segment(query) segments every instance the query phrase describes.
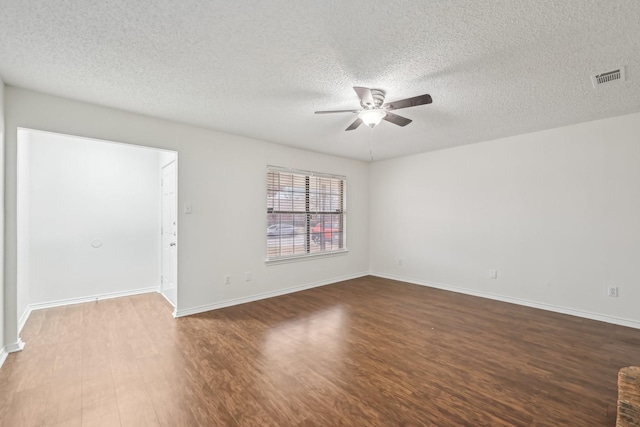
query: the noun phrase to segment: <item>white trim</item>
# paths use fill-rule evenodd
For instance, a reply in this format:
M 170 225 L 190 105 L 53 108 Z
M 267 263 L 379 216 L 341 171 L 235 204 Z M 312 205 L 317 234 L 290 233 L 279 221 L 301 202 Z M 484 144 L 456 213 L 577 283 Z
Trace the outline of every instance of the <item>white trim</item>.
M 166 295 L 165 295 L 161 289 L 158 289 L 158 293 L 164 297 L 175 310 L 176 306 Z
M 30 305 L 28 305 L 23 313 L 19 319 L 18 324 L 18 335 L 21 332 L 29 317 L 33 310 L 33 307 Z
M 300 175 L 320 177 L 338 179 L 347 181 L 347 177 L 343 175 L 339 175 L 327 173 L 318 172 L 296 169 L 270 165 L 267 165 L 267 170 L 277 172 L 290 173 Z
M 297 292 L 313 288 L 362 277 L 369 275 L 368 271 L 354 274 L 337 277 L 330 279 L 291 287 L 262 293 L 249 296 L 219 302 L 191 308 L 176 310 L 173 317 L 181 317 L 232 306 L 238 305 L 283 295 Z
M 517 298 L 509 297 L 463 288 L 432 282 L 414 279 L 406 277 L 387 274 L 371 271 L 370 275 L 383 278 L 405 282 L 422 286 L 430 287 L 499 301 L 550 311 L 613 324 L 640 329 L 640 321 L 611 316 L 559 306 L 551 304 L 543 303 Z
M 8 353 L 4 347 L 0 349 L 0 369 L 8 357 Z
M 148 145 L 144 145 L 132 143 L 115 141 L 104 139 L 95 138 L 78 135 L 67 133 L 53 131 L 49 131 L 27 127 L 17 126 L 17 131 L 23 130 L 24 131 L 48 135 L 61 136 L 71 137 L 93 142 L 114 144 L 122 146 L 136 147 L 137 148 L 170 153 L 174 153 L 178 156 L 178 151 L 170 149 L 160 148 L 154 146 Z
M 163 166 L 161 166 L 160 181 L 160 197 L 161 201 L 160 218 L 160 271 L 161 278 L 159 286 L 158 292 L 162 294 L 171 304 L 175 309 L 175 304 L 166 297 L 164 293 L 164 278 L 163 274 L 164 270 L 163 265 L 165 261 L 163 244 L 164 234 L 163 230 L 164 200 L 164 192 L 163 188 L 164 180 L 164 168 L 174 163 L 174 214 L 176 227 L 174 236 L 176 244 L 178 240 L 179 213 L 180 214 L 178 194 L 178 162 L 177 151 L 175 154 L 175 158 Z M 176 260 L 176 278 L 175 276 L 176 282 L 172 284 L 176 287 L 176 292 L 177 294 L 178 278 L 178 253 L 180 245 L 175 246 Z
M 9 353 L 18 352 L 23 350 L 25 346 L 25 343 L 19 337 L 17 342 L 9 345 L 6 345 L 5 348 L 6 352 Z
M 154 292 L 159 292 L 160 285 L 125 291 L 101 294 L 91 296 L 74 298 L 67 299 L 48 302 L 30 304 L 28 307 L 28 311 L 50 308 L 76 304 L 90 302 L 127 296 L 130 296 Z
M 346 248 L 340 250 L 307 254 L 295 256 L 291 256 L 279 258 L 269 259 L 265 259 L 265 265 L 273 265 L 289 263 L 294 262 L 298 262 L 313 259 L 328 257 L 345 255 L 350 251 Z

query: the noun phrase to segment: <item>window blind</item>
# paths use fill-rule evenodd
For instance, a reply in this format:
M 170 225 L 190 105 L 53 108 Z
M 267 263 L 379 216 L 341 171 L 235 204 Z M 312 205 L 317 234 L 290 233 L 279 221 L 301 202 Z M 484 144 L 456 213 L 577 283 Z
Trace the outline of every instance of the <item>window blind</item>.
M 271 260 L 314 255 L 346 250 L 346 226 L 346 177 L 328 174 L 275 167 L 268 167 L 267 172 L 267 260 Z

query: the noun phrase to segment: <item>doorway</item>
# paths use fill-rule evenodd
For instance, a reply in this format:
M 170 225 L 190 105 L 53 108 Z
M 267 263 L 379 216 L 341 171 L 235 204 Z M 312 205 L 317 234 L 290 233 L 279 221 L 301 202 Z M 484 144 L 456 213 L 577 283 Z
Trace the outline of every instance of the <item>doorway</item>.
M 28 129 L 18 129 L 17 241 L 18 245 L 17 310 L 21 329 L 32 310 L 150 292 L 162 292 L 175 308 L 177 301 L 177 183 L 177 153 L 172 151 Z M 164 209 L 171 214 L 172 254 L 174 262 L 171 266 L 165 293 L 163 256 L 164 234 L 162 228 Z M 162 188 L 165 170 L 172 173 L 165 179 L 172 182 L 171 191 L 165 195 Z

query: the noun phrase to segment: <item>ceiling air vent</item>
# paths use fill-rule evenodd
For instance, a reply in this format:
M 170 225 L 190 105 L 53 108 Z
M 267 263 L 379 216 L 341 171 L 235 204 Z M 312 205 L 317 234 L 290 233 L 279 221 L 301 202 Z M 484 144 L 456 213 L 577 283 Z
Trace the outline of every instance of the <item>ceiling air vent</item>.
M 618 69 L 607 72 L 591 76 L 592 82 L 594 88 L 604 84 L 619 81 L 625 81 L 625 70 L 623 66 Z

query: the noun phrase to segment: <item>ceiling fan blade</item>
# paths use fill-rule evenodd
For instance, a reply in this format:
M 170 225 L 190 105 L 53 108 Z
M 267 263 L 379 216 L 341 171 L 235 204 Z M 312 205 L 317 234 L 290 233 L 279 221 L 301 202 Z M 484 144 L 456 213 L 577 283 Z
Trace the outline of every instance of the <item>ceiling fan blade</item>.
M 360 126 L 363 123 L 361 119 L 359 118 L 357 118 L 349 127 L 344 130 L 348 131 L 353 130 Z
M 316 111 L 315 114 L 320 114 L 339 113 L 348 113 L 346 112 L 353 113 L 357 113 L 361 111 L 359 110 L 331 110 L 329 111 Z
M 399 126 L 405 126 L 412 122 L 412 120 L 406 118 L 389 112 L 388 111 L 386 115 L 383 119 Z
M 361 101 L 363 105 L 375 105 L 375 103 L 370 89 L 369 88 L 361 87 L 354 87 L 354 89 Z
M 432 97 L 428 94 L 423 95 L 396 101 L 389 103 L 383 105 L 382 107 L 388 110 L 394 110 L 411 107 L 432 103 Z

